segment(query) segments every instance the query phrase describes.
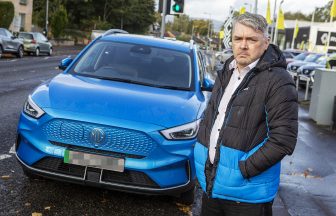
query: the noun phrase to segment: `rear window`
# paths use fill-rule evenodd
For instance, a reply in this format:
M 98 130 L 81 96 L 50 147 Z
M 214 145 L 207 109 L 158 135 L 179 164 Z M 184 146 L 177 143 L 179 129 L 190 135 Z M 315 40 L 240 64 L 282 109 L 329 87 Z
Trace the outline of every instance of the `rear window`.
M 121 43 L 101 41 L 94 44 L 81 58 L 74 66 L 71 70 L 71 73 L 83 75 L 103 79 L 114 80 L 123 82 L 129 82 L 163 88 L 190 89 L 192 84 L 192 74 L 191 59 L 189 54 L 177 51 L 138 44 Z
M 26 39 L 33 40 L 33 35 L 28 33 L 19 33 L 18 37 L 21 38 Z

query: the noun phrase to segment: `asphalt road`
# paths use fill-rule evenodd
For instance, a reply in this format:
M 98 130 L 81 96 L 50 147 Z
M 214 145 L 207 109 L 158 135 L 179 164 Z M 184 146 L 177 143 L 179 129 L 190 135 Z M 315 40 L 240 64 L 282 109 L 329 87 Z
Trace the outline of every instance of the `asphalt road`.
M 11 56 L 5 56 L 0 59 L 0 216 L 22 215 L 29 216 L 33 213 L 40 213 L 44 215 L 85 215 L 89 216 L 112 215 L 171 215 L 199 215 L 201 202 L 201 190 L 197 188 L 195 201 L 192 206 L 185 206 L 177 203 L 174 198 L 162 196 L 147 196 L 124 193 L 47 180 L 36 179 L 31 180 L 24 176 L 12 149 L 15 141 L 17 122 L 24 102 L 29 94 L 36 86 L 62 72 L 56 68 L 61 59 L 70 55 L 74 57 L 82 47 L 55 49 L 55 56 L 42 56 L 38 57 L 26 56 L 21 60 Z M 285 158 L 282 164 L 281 181 L 280 190 L 273 206 L 274 216 L 302 215 L 306 216 L 327 215 L 336 215 L 336 136 L 335 132 L 331 132 L 326 128 L 317 127 L 309 118 L 307 112 L 307 107 L 302 106 L 300 110 L 299 137 L 297 146 L 293 155 Z

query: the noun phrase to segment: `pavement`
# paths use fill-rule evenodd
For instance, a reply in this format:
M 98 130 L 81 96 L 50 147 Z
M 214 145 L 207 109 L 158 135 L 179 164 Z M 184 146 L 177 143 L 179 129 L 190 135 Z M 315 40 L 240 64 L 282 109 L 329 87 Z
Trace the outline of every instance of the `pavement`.
M 282 162 L 282 166 L 280 188 L 276 199 L 273 208 L 275 216 L 299 215 L 306 216 L 327 216 L 336 215 L 336 138 L 336 131 L 332 131 L 330 127 L 318 125 L 309 117 L 309 101 L 304 101 L 303 91 L 299 91 L 299 99 L 300 103 L 299 112 L 299 131 L 297 144 L 293 155 L 285 157 Z

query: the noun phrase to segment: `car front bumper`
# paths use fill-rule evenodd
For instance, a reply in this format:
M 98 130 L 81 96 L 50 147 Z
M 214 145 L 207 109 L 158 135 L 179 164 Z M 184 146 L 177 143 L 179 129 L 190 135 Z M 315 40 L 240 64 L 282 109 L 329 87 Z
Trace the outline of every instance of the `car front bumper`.
M 92 167 L 88 167 L 64 163 L 64 154 L 65 150 L 77 146 L 64 145 L 60 143 L 50 141 L 41 126 L 53 120 L 47 116 L 42 117 L 39 121 L 22 114 L 20 118 L 18 130 L 18 136 L 16 146 L 16 154 L 18 160 L 26 172 L 52 179 L 80 184 L 87 185 L 128 192 L 147 194 L 157 194 L 178 195 L 193 188 L 195 184 L 195 172 L 193 158 L 193 144 L 196 140 L 191 140 L 175 142 L 165 140 L 158 132 L 150 135 L 156 137 L 157 146 L 147 156 L 135 157 L 131 155 L 118 153 L 116 157 L 123 157 L 125 160 L 124 172 L 111 171 Z M 95 151 L 99 153 L 97 149 L 79 148 L 90 152 Z

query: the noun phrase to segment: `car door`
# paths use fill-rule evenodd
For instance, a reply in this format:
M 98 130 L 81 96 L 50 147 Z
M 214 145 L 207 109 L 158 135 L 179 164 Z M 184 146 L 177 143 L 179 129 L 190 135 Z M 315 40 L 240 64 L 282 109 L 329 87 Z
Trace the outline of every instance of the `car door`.
M 7 34 L 8 42 L 8 47 L 11 51 L 15 51 L 19 49 L 18 48 L 20 44 L 18 40 L 18 39 L 15 38 L 12 34 L 12 33 L 7 30 L 5 30 L 6 34 Z
M 11 51 L 12 49 L 11 50 L 11 46 L 10 42 L 11 38 L 9 38 L 7 34 L 5 29 L 0 29 L 0 35 L 2 42 L 3 50 L 6 51 Z
M 49 45 L 46 38 L 40 33 L 36 33 L 37 39 L 39 44 L 40 50 L 40 51 L 45 53 L 49 52 Z

